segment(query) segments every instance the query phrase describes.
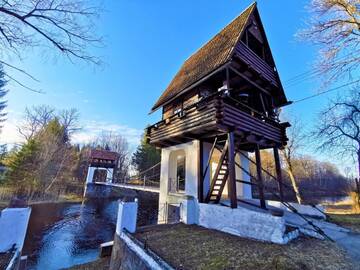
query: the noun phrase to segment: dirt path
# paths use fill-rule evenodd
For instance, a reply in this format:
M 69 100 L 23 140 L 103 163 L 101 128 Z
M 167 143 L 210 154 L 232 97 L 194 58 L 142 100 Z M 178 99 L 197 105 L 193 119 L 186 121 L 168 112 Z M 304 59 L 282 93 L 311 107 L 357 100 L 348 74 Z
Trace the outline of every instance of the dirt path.
M 346 251 L 351 258 L 356 262 L 360 262 L 360 234 L 351 232 L 335 232 L 327 231 L 328 235 L 341 247 L 346 250 Z

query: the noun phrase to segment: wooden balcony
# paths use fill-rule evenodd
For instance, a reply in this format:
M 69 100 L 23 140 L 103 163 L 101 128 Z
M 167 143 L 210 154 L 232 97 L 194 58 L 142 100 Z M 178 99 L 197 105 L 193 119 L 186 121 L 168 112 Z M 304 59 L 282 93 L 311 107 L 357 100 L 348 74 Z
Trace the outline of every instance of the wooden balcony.
M 285 130 L 288 123 L 279 123 L 271 119 L 265 117 L 253 111 L 248 107 L 242 105 L 221 94 L 216 94 L 186 108 L 182 111 L 147 128 L 147 134 L 149 142 L 157 146 L 164 147 L 181 143 L 195 139 L 206 139 L 224 134 L 230 130 L 235 131 L 236 143 L 245 147 L 248 145 L 259 144 L 262 148 L 266 148 L 274 146 L 281 146 L 285 144 L 287 140 Z

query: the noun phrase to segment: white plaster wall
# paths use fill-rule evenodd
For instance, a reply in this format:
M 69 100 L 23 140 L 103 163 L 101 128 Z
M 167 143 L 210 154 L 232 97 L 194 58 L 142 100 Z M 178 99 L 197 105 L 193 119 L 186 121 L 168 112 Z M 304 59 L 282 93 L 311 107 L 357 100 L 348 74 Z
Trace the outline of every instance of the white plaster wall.
M 238 182 L 236 184 L 237 197 L 239 198 L 248 199 L 252 199 L 252 190 L 251 185 L 246 184 Z M 248 158 L 248 153 L 244 151 L 241 152 L 243 153 L 241 154 L 237 153 L 235 157 L 235 161 L 242 167 L 246 170 L 250 172 L 250 167 L 249 160 L 246 158 L 247 156 Z M 237 179 L 250 182 L 250 176 L 247 174 L 237 166 L 235 168 L 236 175 L 236 179 Z M 246 157 L 243 156 L 242 154 L 246 155 Z
M 204 182 L 203 196 L 205 199 L 210 189 L 211 177 L 211 166 L 209 166 L 203 180 Z M 212 146 L 212 144 L 204 142 L 203 145 L 203 159 L 202 157 L 203 163 L 203 173 L 204 173 L 208 162 L 209 156 Z
M 112 168 L 94 167 L 89 166 L 86 180 L 86 184 L 89 183 L 93 183 L 93 181 L 95 170 L 102 170 L 106 171 L 106 183 L 112 183 L 113 181 L 113 173 L 114 169 Z
M 193 141 L 186 143 L 168 147 L 162 149 L 161 160 L 160 185 L 159 204 L 159 212 L 158 217 L 159 223 L 164 223 L 166 220 L 167 211 L 166 210 L 169 203 L 179 206 L 184 200 L 184 196 L 189 196 L 194 197 L 197 201 L 198 179 L 198 164 L 199 142 L 198 140 L 193 140 Z M 176 155 L 171 155 L 171 153 L 178 151 L 184 151 L 185 155 L 185 192 L 177 194 L 173 194 L 169 193 L 169 178 L 176 176 Z
M 26 208 L 6 208 L 0 212 L 0 252 L 4 252 L 9 250 L 14 243 L 17 249 L 21 251 L 25 239 L 26 233 L 31 211 L 30 207 Z
M 285 232 L 285 221 L 283 217 L 278 217 L 265 213 L 254 211 L 241 207 L 234 209 L 224 206 L 199 203 L 199 225 L 207 228 L 219 230 L 225 232 L 239 236 L 251 238 L 264 241 L 269 241 L 274 243 L 283 244 L 287 241 L 284 236 Z
M 106 171 L 107 171 L 106 178 L 106 182 L 108 183 L 112 183 L 113 181 L 113 173 L 114 169 L 112 168 L 107 168 Z
M 96 167 L 88 167 L 87 177 L 86 179 L 86 183 L 92 183 L 93 181 L 94 173 L 96 169 Z
M 136 230 L 137 213 L 138 207 L 138 201 L 136 198 L 134 202 L 129 202 L 119 201 L 118 210 L 117 223 L 116 228 L 116 232 L 119 236 L 120 235 L 124 228 L 131 233 L 134 233 Z

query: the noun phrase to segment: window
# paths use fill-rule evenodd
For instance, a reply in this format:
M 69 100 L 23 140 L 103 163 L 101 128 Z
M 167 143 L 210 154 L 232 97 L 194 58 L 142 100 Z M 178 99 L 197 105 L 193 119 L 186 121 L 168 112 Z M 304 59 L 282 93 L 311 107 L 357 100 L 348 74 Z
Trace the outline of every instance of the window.
M 177 158 L 177 177 L 176 175 L 177 181 L 177 191 L 185 191 L 185 156 L 183 155 L 179 155 Z
M 186 171 L 185 166 L 186 160 L 185 151 L 183 150 L 177 150 L 170 153 L 169 162 L 169 192 L 173 193 L 184 192 L 185 192 L 185 181 Z
M 182 103 L 178 103 L 174 105 L 173 110 L 173 114 L 176 114 L 181 112 L 183 108 Z

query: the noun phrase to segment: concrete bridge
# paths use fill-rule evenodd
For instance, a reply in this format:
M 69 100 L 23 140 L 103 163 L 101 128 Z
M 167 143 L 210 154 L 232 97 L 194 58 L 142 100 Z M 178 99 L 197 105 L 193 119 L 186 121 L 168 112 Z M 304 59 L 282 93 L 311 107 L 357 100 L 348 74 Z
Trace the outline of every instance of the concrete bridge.
M 159 193 L 161 188 L 157 187 L 142 185 L 126 184 L 114 183 L 96 182 L 94 183 L 98 185 L 103 185 L 107 186 L 124 188 L 128 189 L 144 191 L 151 192 Z
M 128 196 L 138 196 L 139 193 L 151 193 L 158 197 L 160 191 L 159 187 L 147 186 L 141 185 L 127 184 L 123 184 L 107 182 L 94 182 L 92 183 L 87 183 L 85 187 L 84 196 L 86 198 L 90 198 L 94 199 L 99 198 L 122 198 Z

